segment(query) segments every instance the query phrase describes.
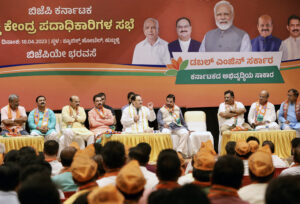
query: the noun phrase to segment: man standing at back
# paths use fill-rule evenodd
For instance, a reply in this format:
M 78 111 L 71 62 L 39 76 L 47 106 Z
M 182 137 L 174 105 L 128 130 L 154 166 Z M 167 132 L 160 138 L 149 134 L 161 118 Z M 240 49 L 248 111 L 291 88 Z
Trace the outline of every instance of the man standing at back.
M 217 3 L 214 8 L 215 20 L 218 28 L 207 32 L 202 43 L 200 48 L 200 52 L 251 52 L 252 48 L 251 47 L 251 43 L 249 35 L 244 31 L 238 28 L 233 25 L 234 15 L 234 9 L 232 5 L 227 1 L 222 0 Z

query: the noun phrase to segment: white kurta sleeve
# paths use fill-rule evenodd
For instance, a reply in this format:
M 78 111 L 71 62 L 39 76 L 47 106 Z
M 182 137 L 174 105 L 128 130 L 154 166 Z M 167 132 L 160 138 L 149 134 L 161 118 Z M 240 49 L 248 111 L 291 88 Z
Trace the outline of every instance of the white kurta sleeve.
M 250 38 L 248 34 L 246 33 L 243 37 L 241 44 L 240 51 L 241 52 L 250 52 L 252 51 L 252 47 Z
M 147 119 L 151 122 L 155 120 L 156 119 L 156 115 L 153 109 L 151 111 L 149 108 L 145 108 L 147 109 Z
M 248 115 L 248 123 L 252 124 L 255 123 L 255 113 L 256 103 L 253 103 L 250 108 Z
M 130 116 L 129 111 L 129 107 L 128 107 L 125 109 L 124 110 L 122 114 L 121 120 L 121 124 L 122 124 L 124 128 L 127 127 L 129 127 L 134 124 L 134 120 L 133 116 Z

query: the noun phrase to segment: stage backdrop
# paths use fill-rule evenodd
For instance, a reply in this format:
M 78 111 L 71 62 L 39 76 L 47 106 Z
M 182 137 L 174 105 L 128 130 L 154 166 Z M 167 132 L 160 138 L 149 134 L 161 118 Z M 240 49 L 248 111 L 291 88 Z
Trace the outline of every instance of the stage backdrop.
M 300 88 L 299 78 L 300 74 L 299 61 L 288 62 L 281 64 L 280 73 L 283 79 L 284 83 L 248 84 L 176 84 L 176 76 L 166 76 L 167 67 L 146 67 L 130 65 L 135 45 L 144 39 L 143 28 L 143 23 L 146 18 L 151 17 L 158 19 L 160 24 L 159 34 L 161 38 L 169 42 L 177 39 L 175 20 L 184 15 L 192 20 L 192 38 L 201 42 L 206 32 L 216 27 L 213 12 L 213 8 L 217 0 L 167 0 L 163 1 L 155 0 L 150 1 L 132 0 L 128 1 L 114 0 L 109 1 L 99 0 L 81 0 L 47 1 L 29 0 L 25 1 L 11 0 L 0 2 L 1 15 L 0 20 L 0 91 L 1 95 L 0 106 L 6 105 L 8 94 L 15 93 L 20 95 L 21 103 L 29 110 L 35 106 L 35 96 L 40 95 L 46 95 L 48 102 L 48 106 L 53 109 L 58 110 L 64 105 L 68 103 L 69 96 L 75 94 L 81 98 L 82 106 L 92 108 L 92 96 L 99 92 L 105 92 L 108 98 L 107 103 L 115 108 L 119 108 L 126 103 L 127 92 L 132 91 L 141 94 L 145 102 L 153 101 L 156 107 L 160 107 L 164 103 L 166 94 L 173 93 L 177 98 L 176 103 L 181 106 L 192 107 L 211 107 L 218 106 L 223 99 L 223 92 L 228 89 L 235 91 L 237 99 L 247 105 L 258 99 L 258 94 L 261 89 L 267 89 L 270 93 L 270 100 L 275 104 L 281 103 L 286 97 L 288 88 Z M 287 19 L 291 14 L 299 14 L 300 1 L 296 0 L 283 1 L 279 0 L 231 0 L 235 10 L 235 16 L 234 25 L 248 32 L 251 38 L 257 37 L 257 17 L 263 14 L 270 14 L 273 18 L 274 29 L 273 35 L 285 40 L 289 35 L 286 29 Z

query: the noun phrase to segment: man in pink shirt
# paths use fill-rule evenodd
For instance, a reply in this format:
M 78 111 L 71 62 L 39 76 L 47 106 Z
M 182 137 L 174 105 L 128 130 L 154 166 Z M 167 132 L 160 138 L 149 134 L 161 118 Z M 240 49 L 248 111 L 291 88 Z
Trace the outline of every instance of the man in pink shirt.
M 93 98 L 94 103 L 95 107 L 88 112 L 88 115 L 90 130 L 95 133 L 93 134 L 97 137 L 104 133 L 112 133 L 112 129 L 109 127 L 114 124 L 114 118 L 112 114 L 111 110 L 107 109 L 103 107 L 103 100 L 101 96 L 97 95 L 96 94 Z
M 1 126 L 2 130 L 1 135 L 16 136 L 25 135 L 29 135 L 29 134 L 25 129 L 25 124 L 27 120 L 27 117 L 26 112 L 24 107 L 20 106 L 19 105 L 19 98 L 16 94 L 11 94 L 8 99 L 9 103 L 9 104 L 1 109 Z

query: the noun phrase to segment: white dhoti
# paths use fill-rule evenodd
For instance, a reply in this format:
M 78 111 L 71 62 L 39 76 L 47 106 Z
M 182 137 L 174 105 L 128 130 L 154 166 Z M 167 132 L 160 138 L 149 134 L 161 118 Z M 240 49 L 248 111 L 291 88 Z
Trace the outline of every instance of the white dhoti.
M 44 141 L 53 140 L 57 141 L 58 142 L 59 142 L 58 135 L 56 131 L 52 131 L 50 134 L 45 136 L 43 135 L 38 134 L 36 131 L 32 131 L 30 135 L 35 136 L 44 136 Z
M 174 130 L 172 130 L 168 128 L 163 128 L 161 132 L 163 133 L 170 134 L 171 134 L 171 136 L 173 144 L 173 149 L 184 154 L 184 155 L 188 155 L 189 154 L 188 149 L 188 145 L 187 145 L 189 137 L 189 133 L 187 129 L 183 128 L 179 128 Z
M 87 141 L 87 145 L 95 143 L 94 142 L 94 133 L 86 129 L 80 128 L 66 128 L 62 130 L 62 132 L 63 134 L 60 139 L 60 142 L 64 148 L 70 145 L 73 141 L 78 143 L 80 149 L 84 149 L 85 147 L 85 141 Z
M 274 130 L 280 130 L 280 126 L 275 122 L 271 122 L 265 125 L 260 125 L 255 127 L 256 132 L 257 131 L 261 131 Z

